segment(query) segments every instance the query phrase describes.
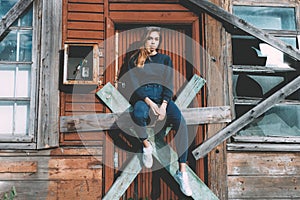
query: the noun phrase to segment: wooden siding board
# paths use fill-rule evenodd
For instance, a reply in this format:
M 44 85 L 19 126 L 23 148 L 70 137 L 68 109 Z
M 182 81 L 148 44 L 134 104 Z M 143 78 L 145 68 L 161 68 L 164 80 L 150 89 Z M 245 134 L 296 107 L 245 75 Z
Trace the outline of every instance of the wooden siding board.
M 104 23 L 102 22 L 83 22 L 69 21 L 67 24 L 68 29 L 71 30 L 82 30 L 99 31 L 103 31 L 104 27 Z
M 109 17 L 113 19 L 115 22 L 122 23 L 138 23 L 144 22 L 154 23 L 152 22 L 161 23 L 187 23 L 195 21 L 198 17 L 194 14 L 189 12 L 159 12 L 161 11 L 155 12 L 119 12 L 113 11 L 115 12 L 110 12 Z
M 188 9 L 178 4 L 169 4 L 163 3 L 157 4 L 143 3 L 145 4 L 135 3 L 130 4 L 126 3 L 111 3 L 109 6 L 109 10 L 112 11 L 141 11 L 139 12 L 152 11 L 154 12 L 161 11 L 167 12 L 172 11 L 188 11 Z
M 85 13 L 69 12 L 68 15 L 68 20 L 78 21 L 82 21 L 97 22 L 104 22 L 104 15 L 99 13 L 91 13 L 87 14 Z
M 101 4 L 105 1 L 103 0 L 68 0 L 69 3 L 93 3 L 98 4 L 99 3 Z
M 80 12 L 95 13 L 99 13 L 99 12 L 103 13 L 104 11 L 103 5 L 99 4 L 68 4 L 68 11 L 73 12 Z
M 288 199 L 300 199 L 299 187 L 300 189 L 300 176 L 275 176 L 271 177 L 261 176 L 238 176 L 240 177 L 232 176 L 228 176 L 228 187 L 230 188 L 228 196 L 229 199 Z
M 37 171 L 37 162 L 27 161 L 9 161 L 5 160 L 7 161 L 1 161 L 0 169 L 0 173 L 36 173 Z
M 69 30 L 67 31 L 68 37 L 68 38 L 72 39 L 76 38 L 85 39 L 98 39 L 96 40 L 104 39 L 104 32 L 100 31 L 90 31 L 74 30 Z
M 300 176 L 300 155 L 297 153 L 272 153 L 262 152 L 264 153 L 256 152 L 249 152 L 247 153 L 228 153 L 227 156 L 228 175 L 231 176 Z

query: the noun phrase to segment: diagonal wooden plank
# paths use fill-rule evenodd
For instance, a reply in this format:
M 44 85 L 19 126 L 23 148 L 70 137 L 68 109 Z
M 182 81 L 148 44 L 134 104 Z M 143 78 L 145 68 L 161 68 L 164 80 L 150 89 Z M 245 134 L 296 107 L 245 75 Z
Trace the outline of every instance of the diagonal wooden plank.
M 291 94 L 296 91 L 300 88 L 300 76 L 299 76 L 289 83 L 269 97 L 260 103 L 243 115 L 224 128 L 213 136 L 204 142 L 192 152 L 194 156 L 197 160 L 203 157 L 220 144 L 227 139 L 236 133 L 244 127 L 249 124 L 258 117 L 260 116 L 271 108 L 277 103 L 284 99 Z
M 128 165 L 124 169 L 121 176 L 117 178 L 113 185 L 107 193 L 103 199 L 119 199 L 126 190 L 142 168 L 141 164 L 136 166 L 135 162 L 130 161 Z M 193 84 L 188 84 L 182 93 L 182 95 L 191 94 L 185 98 L 179 96 L 176 101 L 177 105 L 188 106 L 192 100 L 199 91 L 206 81 L 203 82 L 199 76 L 195 75 L 189 82 Z M 193 196 L 194 199 L 217 199 L 216 197 L 199 178 L 193 172 L 189 167 L 188 172 L 190 178 L 193 182 L 193 186 L 197 191 Z M 115 109 L 114 105 L 111 99 L 117 99 L 110 96 L 119 92 L 110 84 L 107 84 L 103 89 L 96 93 L 102 100 L 105 104 L 107 100 L 111 110 L 114 111 Z M 169 146 L 162 148 L 168 151 L 170 156 L 174 158 L 176 162 L 172 162 L 174 166 L 170 167 L 170 165 L 166 161 L 171 159 L 163 159 L 164 163 L 163 164 L 171 174 L 174 177 L 175 172 L 178 168 L 177 155 Z M 166 146 L 166 144 L 161 143 L 158 141 L 154 147 L 154 152 L 157 152 L 155 146 L 158 145 L 159 147 Z M 199 189 L 207 195 L 207 198 L 203 198 L 199 193 L 198 195 Z M 156 154 L 154 153 L 154 155 L 158 160 L 162 162 L 159 156 L 162 153 Z M 122 109 L 128 109 L 128 102 L 126 101 Z M 137 154 L 131 159 L 133 160 L 137 159 Z M 122 98 L 117 98 L 120 104 L 120 99 L 125 100 Z M 132 168 L 136 168 L 134 170 L 135 173 L 129 173 L 133 172 Z M 196 87 L 197 84 L 201 85 L 201 87 Z M 186 101 L 186 98 L 191 99 L 188 101 Z M 189 92 L 185 92 L 186 89 Z M 166 130 L 167 133 L 170 130 Z M 148 129 L 149 131 L 154 130 Z M 197 90 L 194 88 L 198 88 Z M 162 140 L 163 138 L 159 139 Z
M 251 35 L 267 43 L 280 51 L 285 53 L 299 61 L 300 59 L 300 51 L 290 45 L 285 43 L 279 39 L 271 35 L 267 32 L 260 29 L 250 24 L 238 17 L 225 10 L 211 2 L 207 0 L 180 0 L 180 3 L 198 14 L 201 10 L 210 15 L 219 21 L 226 24 L 226 23 L 238 28 Z
M 154 142 L 156 151 L 153 152 L 153 157 L 157 159 L 174 178 L 177 181 L 175 178 L 176 171 L 177 171 L 179 167 L 178 164 L 178 158 L 177 154 L 168 144 L 164 142 L 164 136 L 159 137 L 161 138 L 157 138 L 152 142 L 153 144 Z M 191 188 L 193 192 L 192 198 L 196 200 L 218 200 L 218 197 L 213 193 L 212 192 L 193 171 L 189 166 L 186 166 Z
M 7 13 L 2 19 L 0 23 L 0 39 L 4 37 L 3 36 L 6 30 L 20 17 L 29 6 L 34 0 L 19 0 Z

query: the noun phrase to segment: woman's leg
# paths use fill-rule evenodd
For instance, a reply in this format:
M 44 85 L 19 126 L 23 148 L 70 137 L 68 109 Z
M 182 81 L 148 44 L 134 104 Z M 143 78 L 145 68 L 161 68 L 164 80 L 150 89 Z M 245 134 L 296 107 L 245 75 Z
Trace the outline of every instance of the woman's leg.
M 179 109 L 173 101 L 168 102 L 167 111 L 167 124 L 172 124 L 172 128 L 176 131 L 175 140 L 176 147 L 178 156 L 178 161 L 182 170 L 185 170 L 185 164 L 187 160 L 188 154 L 188 131 L 186 123 Z
M 136 123 L 134 129 L 136 132 L 139 138 L 143 141 L 147 139 L 148 137 L 146 130 L 146 127 L 149 115 L 149 106 L 143 101 L 137 101 L 134 106 L 133 113 L 132 112 L 133 121 Z

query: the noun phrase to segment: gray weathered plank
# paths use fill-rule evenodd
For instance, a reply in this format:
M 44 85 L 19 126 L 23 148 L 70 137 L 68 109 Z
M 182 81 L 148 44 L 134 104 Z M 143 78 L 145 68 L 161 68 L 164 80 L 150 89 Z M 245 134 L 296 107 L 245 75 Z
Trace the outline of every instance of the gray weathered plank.
M 198 147 L 192 152 L 194 156 L 197 160 L 203 157 L 220 144 L 227 139 L 236 133 L 244 127 L 249 124 L 255 119 L 260 116 L 282 100 L 300 88 L 300 76 L 299 76 L 266 99 L 257 105 L 252 109 L 234 121 L 226 127 L 207 140 Z
M 19 0 L 7 13 L 2 19 L 0 22 L 0 38 L 2 38 L 6 30 L 20 17 L 33 1 L 34 0 Z
M 164 142 L 164 138 L 162 136 L 151 143 L 156 145 L 154 149 L 156 149 L 153 153 L 153 157 L 157 159 L 174 178 L 177 181 L 175 178 L 176 171 L 177 171 L 179 167 L 178 164 L 178 158 L 177 154 L 168 144 Z M 219 198 L 213 194 L 210 190 L 193 171 L 189 166 L 186 166 L 186 171 L 187 169 L 190 185 L 193 192 L 192 198 L 196 200 L 216 200 Z
M 70 116 L 60 116 L 60 132 L 71 132 L 78 131 L 76 132 L 89 131 L 98 131 L 118 129 L 117 122 L 122 113 L 103 113 L 99 114 L 82 115 Z M 186 121 L 187 125 L 195 125 L 213 123 L 225 123 L 231 121 L 231 114 L 229 106 L 225 106 L 221 107 L 214 107 L 192 108 L 187 108 L 181 110 L 184 117 Z
M 300 53 L 297 49 L 272 36 L 265 31 L 264 31 L 249 24 L 243 20 L 218 6 L 212 3 L 207 0 L 180 0 L 181 4 L 198 13 L 201 11 L 203 11 L 210 15 L 221 22 L 230 24 L 263 41 L 267 43 L 277 49 L 281 51 L 298 60 L 300 60 Z

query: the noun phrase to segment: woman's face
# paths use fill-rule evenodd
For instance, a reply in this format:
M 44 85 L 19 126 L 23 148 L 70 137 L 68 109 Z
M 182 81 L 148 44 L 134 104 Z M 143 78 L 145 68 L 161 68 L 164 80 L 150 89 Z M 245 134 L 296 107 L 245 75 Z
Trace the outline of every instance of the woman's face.
M 149 54 L 155 54 L 159 44 L 160 36 L 159 32 L 155 31 L 152 31 L 149 35 L 149 36 L 146 41 L 145 44 L 146 49 L 151 53 Z

